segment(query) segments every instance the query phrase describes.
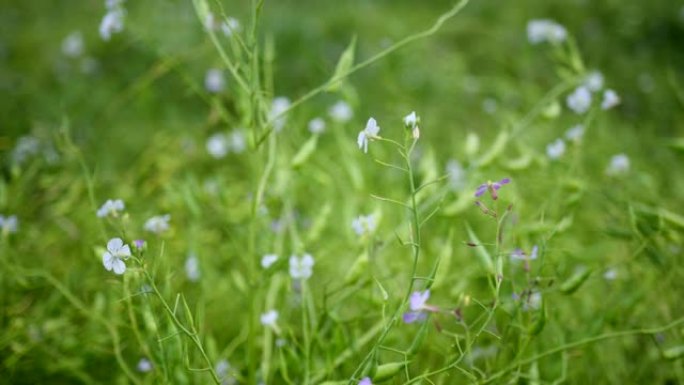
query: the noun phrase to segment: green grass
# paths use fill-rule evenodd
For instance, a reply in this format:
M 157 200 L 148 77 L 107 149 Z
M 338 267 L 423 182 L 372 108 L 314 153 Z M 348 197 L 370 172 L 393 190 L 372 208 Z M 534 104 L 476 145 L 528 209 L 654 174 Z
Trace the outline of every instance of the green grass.
M 222 58 L 190 1 L 126 2 L 125 30 L 105 43 L 97 33 L 105 4 L 15 2 L 2 5 L 0 39 L 0 159 L 0 216 L 17 215 L 20 228 L 0 234 L 0 374 L 0 383 L 283 384 L 357 383 L 365 376 L 392 384 L 562 384 L 684 383 L 683 283 L 684 191 L 683 157 L 684 57 L 679 43 L 684 36 L 681 6 L 665 0 L 642 3 L 523 0 L 513 5 L 473 0 L 431 34 L 394 50 L 392 45 L 426 30 L 456 2 L 365 1 L 331 2 L 291 1 L 209 3 L 211 10 L 240 19 L 244 30 L 233 40 L 215 32 Z M 566 107 L 566 97 L 593 68 L 603 73 L 606 87 L 617 90 L 622 103 L 604 112 L 597 93 L 590 111 L 579 116 Z M 559 45 L 528 43 L 525 29 L 529 19 L 552 18 L 565 26 L 571 39 Z M 249 149 L 217 160 L 205 148 L 208 137 L 238 129 L 245 131 Z M 108 240 L 120 236 L 134 251 L 122 276 L 104 269 L 102 259 Z M 402 323 L 411 293 L 430 288 L 433 311 L 424 322 Z M 583 138 L 555 161 L 546 156 L 546 146 L 579 122 L 587 127 Z M 337 90 L 327 90 L 341 55 L 355 37 L 354 65 Z M 271 100 L 280 95 L 295 101 L 307 98 L 287 112 L 283 130 L 272 132 Z M 314 257 L 313 276 L 303 282 L 289 276 L 288 258 L 306 253 Z M 356 138 L 371 115 L 379 122 L 381 139 L 370 140 L 368 155 L 357 149 Z M 482 182 L 511 178 L 495 202 L 485 193 L 479 209 L 472 194 Z M 61 52 L 62 39 L 77 29 L 84 35 L 84 55 L 71 59 Z M 227 90 L 214 95 L 203 88 L 207 68 L 225 68 Z M 462 189 L 453 189 L 446 174 L 448 160 L 457 160 L 466 168 Z M 95 211 L 108 199 L 123 199 L 127 209 L 116 217 L 98 218 Z M 148 217 L 170 213 L 170 230 L 158 235 L 143 230 Z M 348 122 L 332 122 L 327 110 L 343 99 L 355 112 Z M 21 136 L 37 137 L 40 150 L 17 162 L 16 155 Z M 373 214 L 378 228 L 360 237 L 351 228 L 355 217 Z M 622 153 L 629 155 L 630 169 L 617 175 L 605 174 L 612 156 Z M 419 140 L 413 139 L 401 120 L 414 109 L 421 116 Z M 509 258 L 517 247 L 529 252 L 537 244 L 538 258 L 526 263 Z M 326 119 L 326 130 L 314 140 L 306 125 L 316 116 Z M 185 262 L 195 254 L 201 277 L 195 281 L 186 275 Z M 262 326 L 259 316 L 274 308 L 279 314 L 275 327 Z M 272 267 L 263 270 L 260 257 L 272 253 L 280 257 Z M 92 74 L 80 71 L 85 56 L 98 62 Z M 150 372 L 137 369 L 142 357 L 153 363 Z M 215 369 L 222 359 L 231 363 L 227 374 Z M 245 88 L 226 69 L 234 64 Z M 147 241 L 143 251 L 132 247 L 138 238 Z M 561 108 L 556 116 L 549 111 L 556 101 Z M 258 7 L 258 27 L 251 28 Z

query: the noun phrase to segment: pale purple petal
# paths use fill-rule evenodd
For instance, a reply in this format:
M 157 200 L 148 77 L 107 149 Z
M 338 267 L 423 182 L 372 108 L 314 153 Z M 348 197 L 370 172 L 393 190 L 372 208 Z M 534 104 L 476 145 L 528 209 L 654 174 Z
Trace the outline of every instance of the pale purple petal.
M 412 293 L 409 300 L 410 304 L 410 310 L 416 311 L 422 309 L 425 305 L 430 296 L 430 290 L 426 290 L 422 292 L 417 291 Z
M 503 184 L 507 184 L 510 183 L 511 179 L 510 181 L 510 178 L 505 178 L 500 181 L 498 182 L 503 185 Z
M 483 195 L 487 190 L 487 184 L 481 184 L 476 191 L 475 196 L 475 197 L 479 197 Z
M 358 384 L 359 385 L 373 385 L 370 378 L 368 377 L 364 377 L 363 380 L 362 378 Z
M 120 259 L 117 258 L 113 260 L 113 269 L 114 273 L 120 275 L 124 273 L 126 269 L 126 266 L 124 262 Z
M 113 263 L 114 257 L 109 252 L 105 252 L 102 257 L 103 259 L 103 264 L 106 269 L 106 270 L 111 271 L 113 267 Z
M 426 314 L 421 312 L 408 312 L 403 314 L 403 322 L 409 324 L 407 323 L 412 323 L 424 320 L 426 318 Z
M 123 240 L 120 238 L 113 238 L 108 241 L 107 245 L 107 249 L 111 252 L 115 253 L 117 251 L 123 246 Z
M 118 255 L 121 256 L 131 256 L 131 253 L 129 245 L 125 245 L 119 249 Z
M 529 258 L 530 259 L 532 260 L 537 258 L 538 252 L 538 246 L 536 245 L 534 245 L 532 249 L 531 254 Z

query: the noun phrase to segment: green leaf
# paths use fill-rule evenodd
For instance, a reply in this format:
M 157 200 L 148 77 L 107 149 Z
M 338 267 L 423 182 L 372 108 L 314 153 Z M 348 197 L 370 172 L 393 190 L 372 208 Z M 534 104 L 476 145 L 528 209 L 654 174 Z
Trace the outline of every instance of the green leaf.
M 326 89 L 327 91 L 332 92 L 339 90 L 343 83 L 343 81 L 352 67 L 354 63 L 354 55 L 356 43 L 356 36 L 354 36 L 350 43 L 340 57 L 330 83 Z

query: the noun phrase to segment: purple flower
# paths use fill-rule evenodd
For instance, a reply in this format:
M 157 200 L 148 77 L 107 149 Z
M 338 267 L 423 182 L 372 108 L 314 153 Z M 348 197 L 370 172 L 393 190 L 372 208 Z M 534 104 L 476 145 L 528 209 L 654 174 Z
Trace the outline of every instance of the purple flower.
M 483 195 L 487 191 L 489 191 L 493 200 L 497 200 L 498 198 L 496 191 L 500 189 L 504 185 L 510 183 L 510 178 L 505 178 L 497 182 L 493 182 L 489 181 L 480 185 L 477 189 L 475 193 L 475 197 L 479 197 Z
M 412 293 L 409 299 L 409 307 L 412 311 L 404 313 L 403 318 L 404 323 L 411 323 L 424 320 L 426 317 L 425 311 L 435 311 L 436 309 L 426 304 L 426 303 L 430 296 L 430 290 L 426 290 L 422 292 L 417 291 Z
M 529 256 L 525 253 L 522 249 L 518 248 L 513 251 L 510 256 L 512 259 L 521 260 L 532 260 L 537 259 L 538 253 L 538 246 L 534 245 L 531 252 Z
M 136 248 L 140 250 L 141 249 L 145 246 L 145 241 L 141 239 L 136 239 L 138 240 L 134 240 L 133 243 Z
M 358 385 L 373 385 L 370 378 L 369 377 L 365 377 L 359 381 Z

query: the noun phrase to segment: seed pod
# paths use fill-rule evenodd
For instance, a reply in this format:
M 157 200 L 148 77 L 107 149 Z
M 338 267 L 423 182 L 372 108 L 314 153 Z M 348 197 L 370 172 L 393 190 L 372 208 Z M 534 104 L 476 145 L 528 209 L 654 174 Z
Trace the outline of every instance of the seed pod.
M 571 294 L 575 292 L 587 279 L 591 275 L 592 271 L 591 269 L 584 269 L 577 272 L 567 280 L 560 286 L 560 291 L 564 294 Z
M 420 327 L 420 328 L 407 352 L 408 357 L 414 356 L 418 351 L 422 345 L 428 333 L 429 322 L 423 322 Z
M 390 379 L 396 375 L 401 372 L 408 363 L 409 362 L 397 362 L 385 364 L 378 366 L 375 374 L 372 378 L 373 382 L 380 382 L 385 381 Z
M 664 350 L 662 354 L 665 359 L 671 360 L 675 360 L 680 358 L 684 356 L 684 345 L 680 345 Z
M 529 329 L 529 333 L 531 336 L 535 336 L 539 334 L 544 328 L 546 321 L 547 316 L 546 312 L 546 308 L 544 299 L 542 299 L 541 307 L 538 318 L 534 322 Z

